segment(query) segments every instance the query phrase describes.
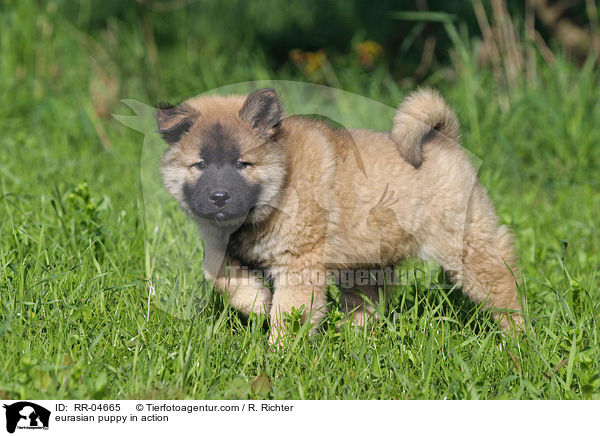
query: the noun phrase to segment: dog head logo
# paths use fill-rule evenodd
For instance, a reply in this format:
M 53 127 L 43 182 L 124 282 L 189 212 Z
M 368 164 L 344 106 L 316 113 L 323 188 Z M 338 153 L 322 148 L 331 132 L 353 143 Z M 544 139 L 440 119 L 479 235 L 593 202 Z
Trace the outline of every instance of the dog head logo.
M 2 405 L 6 410 L 6 428 L 9 433 L 14 433 L 17 427 L 20 429 L 48 429 L 50 416 L 51 412 L 43 407 L 31 402 L 21 401 L 23 402 L 17 402 L 10 405 Z

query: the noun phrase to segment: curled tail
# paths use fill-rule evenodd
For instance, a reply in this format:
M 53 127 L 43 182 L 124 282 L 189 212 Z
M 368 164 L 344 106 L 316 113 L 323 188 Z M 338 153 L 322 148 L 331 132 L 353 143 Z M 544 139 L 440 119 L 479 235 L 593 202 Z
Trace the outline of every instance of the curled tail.
M 434 129 L 448 137 L 452 140 L 458 142 L 460 138 L 460 125 L 454 113 L 448 106 L 437 91 L 430 89 L 419 89 L 408 96 L 400 105 L 394 117 L 391 138 L 398 146 L 399 151 L 402 157 L 417 169 L 423 162 L 422 146 L 424 137 Z

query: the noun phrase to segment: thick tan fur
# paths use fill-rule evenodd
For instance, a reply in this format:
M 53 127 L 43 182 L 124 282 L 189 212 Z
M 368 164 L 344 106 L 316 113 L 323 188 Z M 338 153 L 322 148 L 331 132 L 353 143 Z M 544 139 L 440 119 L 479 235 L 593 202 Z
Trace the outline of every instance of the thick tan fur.
M 458 142 L 460 138 L 460 128 L 459 123 L 454 113 L 447 105 L 439 93 L 431 89 L 421 89 L 408 96 L 398 109 L 394 118 L 394 123 L 391 134 L 392 139 L 397 143 L 401 155 L 415 167 L 419 167 L 423 162 L 422 147 L 423 140 L 432 130 L 436 130 L 446 136 L 451 140 Z
M 266 143 L 238 115 L 246 97 L 201 97 L 184 102 L 199 114 L 197 124 L 165 154 L 162 168 L 166 188 L 185 206 L 181 191 L 182 184 L 196 177 L 190 165 L 196 157 L 192 154 L 194 139 L 201 135 L 204 127 L 218 121 L 236 132 L 236 137 L 244 144 L 242 156 L 257 163 L 247 172 L 248 180 L 260 182 L 263 188 L 259 205 L 230 239 L 225 260 L 218 273 L 209 274 L 219 290 L 227 295 L 231 304 L 244 313 L 269 313 L 272 324 L 271 341 L 275 342 L 283 330 L 282 315 L 294 308 L 305 307 L 305 318 L 316 324 L 325 316 L 327 301 L 327 270 L 386 268 L 412 255 L 438 262 L 473 301 L 491 309 L 503 328 L 521 324 L 520 305 L 513 276 L 517 271 L 511 236 L 506 228 L 499 225 L 493 206 L 468 157 L 458 144 L 459 128 L 456 118 L 438 94 L 423 89 L 410 96 L 400 105 L 391 134 L 364 130 L 336 130 L 322 122 L 300 117 L 283 118 L 276 137 Z M 343 301 L 359 324 L 364 321 L 373 307 L 363 305 L 359 293 L 363 293 L 373 302 L 377 301 L 377 286 L 363 286 L 346 292 Z M 259 280 L 251 280 L 226 268 L 227 264 L 259 266 L 273 280 L 273 293 Z

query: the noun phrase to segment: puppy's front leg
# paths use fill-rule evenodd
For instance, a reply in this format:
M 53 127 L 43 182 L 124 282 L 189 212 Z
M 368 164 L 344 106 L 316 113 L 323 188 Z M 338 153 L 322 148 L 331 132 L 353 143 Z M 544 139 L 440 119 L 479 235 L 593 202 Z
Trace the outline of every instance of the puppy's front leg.
M 270 291 L 261 281 L 260 277 L 256 277 L 253 273 L 246 268 L 242 268 L 240 262 L 226 255 L 216 276 L 212 275 L 209 271 L 205 271 L 206 278 L 212 281 L 215 288 L 227 298 L 232 307 L 246 315 L 252 313 L 261 314 L 265 314 L 269 313 L 272 295 Z
M 304 307 L 302 322 L 310 321 L 315 326 L 319 324 L 326 314 L 327 292 L 327 282 L 326 271 L 324 267 L 318 266 L 309 268 L 287 268 L 271 271 L 274 278 L 274 293 L 270 315 L 271 323 L 271 328 L 269 342 L 274 345 L 285 333 L 284 313 L 291 313 L 293 308 L 298 309 Z

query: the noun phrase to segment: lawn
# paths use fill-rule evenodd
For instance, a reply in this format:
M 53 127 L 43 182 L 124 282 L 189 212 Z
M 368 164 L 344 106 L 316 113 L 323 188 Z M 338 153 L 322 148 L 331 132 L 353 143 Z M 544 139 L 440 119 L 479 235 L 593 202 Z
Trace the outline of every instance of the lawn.
M 495 202 L 501 221 L 511 227 L 516 237 L 521 277 L 520 292 L 526 312 L 526 333 L 520 337 L 504 337 L 488 315 L 463 298 L 459 290 L 440 287 L 441 275 L 425 278 L 432 265 L 410 260 L 400 268 L 411 273 L 409 282 L 392 290 L 379 320 L 357 330 L 344 323 L 332 288 L 330 313 L 318 335 L 309 336 L 306 328 L 298 325 L 280 350 L 269 348 L 266 321 L 256 318 L 244 319 L 201 282 L 202 246 L 174 202 L 164 201 L 150 213 L 143 178 L 145 148 L 157 141 L 156 134 L 144 135 L 120 123 L 110 114 L 135 115 L 120 99 L 131 99 L 153 106 L 160 100 L 176 101 L 226 85 L 257 80 L 312 81 L 292 66 L 274 67 L 262 55 L 245 48 L 221 51 L 209 44 L 199 49 L 191 39 L 156 48 L 148 39 L 147 26 L 111 20 L 102 32 L 87 32 L 90 10 L 65 11 L 54 2 L 13 1 L 4 6 L 0 18 L 0 83 L 3 99 L 0 111 L 0 358 L 0 399 L 74 399 L 183 398 L 206 399 L 600 399 L 600 153 L 600 71 L 593 60 L 576 67 L 558 50 L 551 59 L 536 52 L 527 70 L 515 80 L 500 80 L 497 71 L 477 64 L 477 41 L 450 26 L 447 31 L 453 47 L 449 62 L 421 82 L 439 89 L 461 119 L 463 146 L 481 160 L 480 177 Z M 416 86 L 393 78 L 383 65 L 368 71 L 349 62 L 329 64 L 320 82 L 366 97 L 364 105 L 333 107 L 350 121 L 381 129 L 389 127 L 391 119 L 368 119 L 370 99 L 392 108 Z M 177 245 L 172 258 L 159 263 L 152 240 L 158 216 L 171 226 L 167 240 Z M 177 264 L 182 266 L 153 294 L 155 268 Z M 302 94 L 288 101 L 302 112 Z M 171 290 L 178 310 L 167 304 Z

